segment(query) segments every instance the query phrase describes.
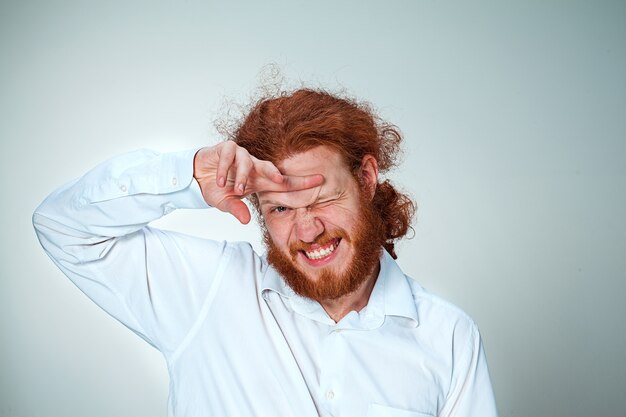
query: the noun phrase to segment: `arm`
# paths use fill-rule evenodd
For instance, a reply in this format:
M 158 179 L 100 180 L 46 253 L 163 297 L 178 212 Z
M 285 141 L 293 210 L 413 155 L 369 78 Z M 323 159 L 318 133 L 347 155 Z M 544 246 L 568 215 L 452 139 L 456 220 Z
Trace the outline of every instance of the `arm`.
M 279 174 L 269 180 L 260 168 L 278 170 L 270 163 L 250 160 L 250 156 L 229 144 L 221 144 L 211 148 L 204 148 L 197 152 L 185 152 L 160 155 L 150 151 L 138 151 L 119 156 L 99 165 L 79 179 L 56 190 L 38 207 L 33 216 L 33 222 L 41 244 L 58 267 L 84 292 L 105 310 L 162 351 L 173 351 L 194 322 L 195 314 L 201 307 L 226 248 L 225 244 L 150 228 L 148 223 L 178 208 L 205 208 L 210 205 L 238 215 L 248 210 L 240 198 L 262 187 L 291 189 L 295 182 Z M 225 148 L 233 149 L 241 157 L 226 160 L 220 157 L 231 158 Z M 233 187 L 235 183 L 244 183 L 244 193 Z M 225 178 L 221 185 L 207 178 Z M 225 173 L 217 176 L 218 167 Z
M 487 417 L 497 417 L 497 411 L 485 355 L 479 331 L 472 322 L 471 327 L 462 331 L 455 335 L 453 350 L 456 357 L 451 385 L 446 402 L 439 415 L 441 417 L 472 417 L 476 416 Z
M 192 175 L 192 163 L 195 151 L 161 155 L 150 151 L 136 151 L 116 157 L 99 165 L 77 180 L 65 185 L 51 194 L 34 212 L 33 221 L 40 242 L 57 266 L 86 294 L 101 307 L 152 344 L 162 349 L 174 349 L 192 320 L 191 313 L 201 302 L 211 279 L 210 268 L 204 277 L 194 274 L 184 274 L 184 285 L 174 286 L 172 276 L 165 275 L 184 267 L 185 262 L 196 263 L 202 251 L 209 255 L 202 265 L 218 263 L 224 245 L 175 234 L 169 234 L 146 227 L 148 223 L 178 208 L 203 208 L 207 206 Z M 171 308 L 174 303 L 186 308 L 176 320 L 179 325 L 177 329 L 161 312 Z

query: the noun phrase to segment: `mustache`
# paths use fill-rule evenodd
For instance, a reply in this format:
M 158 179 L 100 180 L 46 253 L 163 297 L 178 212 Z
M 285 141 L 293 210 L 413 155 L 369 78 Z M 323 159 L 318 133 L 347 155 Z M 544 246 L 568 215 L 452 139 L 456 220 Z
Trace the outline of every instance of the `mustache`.
M 300 251 L 310 251 L 314 245 L 321 246 L 325 246 L 329 244 L 335 240 L 345 240 L 348 242 L 352 241 L 350 237 L 346 231 L 342 229 L 336 229 L 331 232 L 325 231 L 320 235 L 312 242 L 304 242 L 300 241 L 294 242 L 289 245 L 289 252 L 294 259 Z

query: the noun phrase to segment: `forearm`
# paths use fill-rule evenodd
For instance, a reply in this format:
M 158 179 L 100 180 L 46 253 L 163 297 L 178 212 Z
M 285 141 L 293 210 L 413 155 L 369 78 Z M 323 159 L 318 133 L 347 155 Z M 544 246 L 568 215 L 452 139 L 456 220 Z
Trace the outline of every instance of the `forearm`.
M 138 151 L 118 156 L 99 165 L 77 180 L 65 185 L 54 192 L 38 207 L 33 216 L 33 222 L 40 242 L 53 261 L 80 289 L 105 310 L 146 339 L 163 348 L 174 347 L 189 326 L 211 283 L 212 275 L 222 256 L 223 244 L 173 233 L 167 233 L 145 227 L 148 223 L 177 208 L 207 208 L 193 176 L 193 151 L 160 155 L 150 151 Z M 175 326 L 165 326 L 157 318 L 169 311 L 179 311 L 183 317 L 177 319 Z
M 160 154 L 150 151 L 142 150 L 132 152 L 115 157 L 95 167 L 77 180 L 67 184 L 52 193 L 35 211 L 34 218 L 36 227 L 42 217 L 60 223 L 77 231 L 96 236 L 111 237 L 129 234 L 177 208 L 201 208 L 206 206 L 196 182 L 193 179 L 193 159 L 194 151 L 189 151 L 166 154 Z
M 114 237 L 122 236 L 135 232 L 154 220 L 178 208 L 202 208 L 207 206 L 193 177 L 193 151 L 162 154 L 144 150 L 132 152 L 115 157 L 95 167 L 79 179 L 65 185 L 52 193 L 36 210 L 33 216 L 33 222 L 44 248 L 48 249 L 48 243 L 72 249 L 73 255 L 78 255 L 77 247 L 92 246 Z

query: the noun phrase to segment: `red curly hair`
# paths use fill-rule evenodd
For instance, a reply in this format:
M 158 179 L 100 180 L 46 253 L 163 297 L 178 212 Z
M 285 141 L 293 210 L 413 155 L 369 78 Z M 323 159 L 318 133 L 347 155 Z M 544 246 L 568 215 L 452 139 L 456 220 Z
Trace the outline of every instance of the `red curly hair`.
M 323 145 L 333 148 L 341 154 L 352 172 L 358 180 L 357 174 L 364 156 L 368 154 L 374 156 L 378 163 L 379 171 L 383 174 L 395 165 L 402 137 L 397 127 L 379 120 L 369 106 L 319 90 L 301 89 L 288 95 L 284 95 L 274 98 L 264 98 L 256 102 L 243 121 L 236 129 L 230 138 L 258 159 L 271 161 L 275 164 L 295 154 Z M 394 242 L 405 236 L 411 227 L 411 222 L 415 212 L 415 204 L 408 196 L 397 191 L 388 180 L 378 183 L 372 203 L 383 226 L 384 234 L 381 238 L 382 244 L 394 259 L 398 258 L 394 249 Z M 252 203 L 258 210 L 258 202 L 255 196 L 251 196 Z

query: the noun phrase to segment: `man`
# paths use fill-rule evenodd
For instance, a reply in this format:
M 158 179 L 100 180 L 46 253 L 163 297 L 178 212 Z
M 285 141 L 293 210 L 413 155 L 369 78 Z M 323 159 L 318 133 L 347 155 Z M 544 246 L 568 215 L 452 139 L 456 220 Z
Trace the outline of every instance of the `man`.
M 480 336 L 474 323 L 462 311 L 430 294 L 403 274 L 395 262 L 394 242 L 407 233 L 415 206 L 388 182 L 379 182 L 379 173 L 392 168 L 401 138 L 395 126 L 378 123 L 368 108 L 320 91 L 300 90 L 289 95 L 259 100 L 227 142 L 197 151 L 161 155 L 144 151 L 118 156 L 50 195 L 34 213 L 34 223 L 41 243 L 57 265 L 95 302 L 162 352 L 167 360 L 171 380 L 169 416 L 496 416 L 496 411 Z M 251 216 L 242 198 L 249 197 L 263 227 L 267 256 L 258 256 L 248 244 L 217 242 L 150 228 L 148 223 L 178 208 L 216 207 L 247 224 Z

